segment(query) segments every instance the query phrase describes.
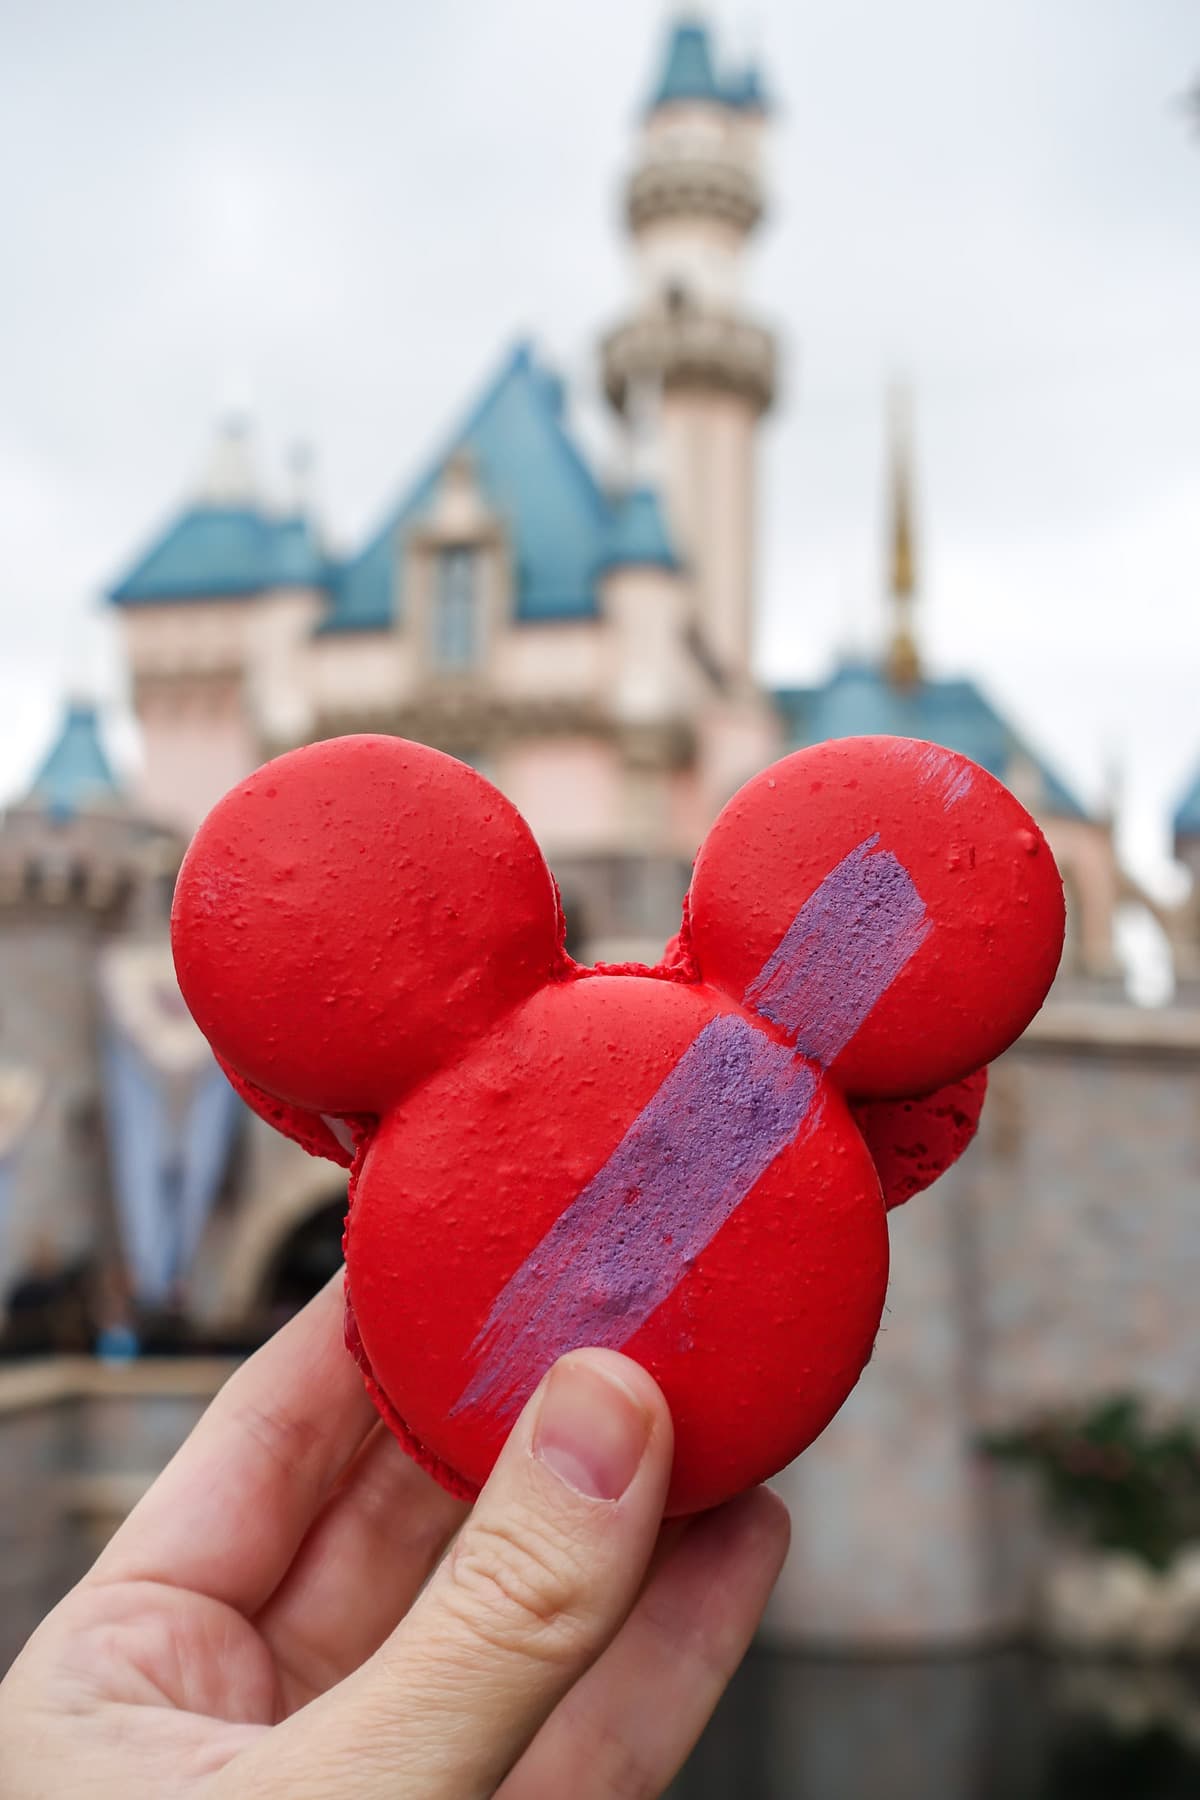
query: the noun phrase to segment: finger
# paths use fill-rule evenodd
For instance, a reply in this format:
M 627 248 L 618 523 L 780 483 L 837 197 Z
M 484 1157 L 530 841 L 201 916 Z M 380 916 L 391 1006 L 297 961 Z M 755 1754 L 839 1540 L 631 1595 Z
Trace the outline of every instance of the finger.
M 179 1451 L 103 1552 L 89 1580 L 156 1580 L 198 1591 L 248 1612 L 258 1611 L 280 1581 L 321 1504 L 377 1417 L 342 1339 L 343 1283 L 340 1275 L 230 1378 Z
M 248 1785 L 269 1779 L 292 1800 L 312 1800 L 333 1792 L 358 1800 L 390 1800 L 398 1793 L 419 1793 L 423 1800 L 455 1800 L 491 1794 L 562 1697 L 612 1638 L 635 1600 L 657 1535 L 670 1474 L 673 1435 L 665 1401 L 646 1371 L 614 1352 L 586 1349 L 557 1363 L 520 1417 L 469 1520 L 406 1620 L 361 1670 L 275 1731 L 269 1750 L 253 1751 L 239 1775 Z
M 422 1472 L 382 1424 L 373 1430 L 312 1525 L 288 1573 L 255 1622 L 283 1674 L 285 1707 L 290 1712 L 358 1668 L 379 1647 L 404 1615 L 469 1509 Z
M 679 1771 L 748 1648 L 787 1550 L 790 1531 L 786 1509 L 774 1495 L 761 1488 L 693 1521 L 681 1541 L 652 1574 L 628 1621 L 603 1656 L 566 1696 L 501 1789 L 498 1800 L 540 1800 L 541 1796 L 571 1793 L 573 1800 L 613 1800 L 660 1794 Z

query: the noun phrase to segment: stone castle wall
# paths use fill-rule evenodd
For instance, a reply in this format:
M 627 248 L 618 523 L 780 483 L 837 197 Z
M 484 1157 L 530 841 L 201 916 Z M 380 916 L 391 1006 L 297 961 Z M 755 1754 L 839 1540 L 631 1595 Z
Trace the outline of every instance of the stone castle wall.
M 1080 1008 L 1064 1023 L 1049 1008 L 1031 1035 L 996 1065 L 978 1140 L 955 1170 L 891 1217 L 892 1271 L 887 1308 L 875 1355 L 854 1395 L 823 1437 L 780 1481 L 794 1519 L 794 1549 L 774 1604 L 771 1630 L 784 1641 L 893 1651 L 1000 1639 L 1029 1626 L 1033 1579 L 1045 1551 L 1044 1526 L 1025 1481 L 989 1464 L 976 1450 L 980 1432 L 1050 1408 L 1132 1390 L 1200 1415 L 1200 1369 L 1195 1298 L 1200 1269 L 1200 1013 Z
M 10 1179 L 8 1219 L 0 1223 L 0 1284 L 41 1263 L 68 1265 L 93 1253 L 108 1215 L 108 1190 L 105 1170 L 94 973 L 95 938 L 90 921 L 73 908 L 29 910 L 0 924 L 0 1063 L 31 1067 L 44 1083 L 38 1110 L 16 1157 Z

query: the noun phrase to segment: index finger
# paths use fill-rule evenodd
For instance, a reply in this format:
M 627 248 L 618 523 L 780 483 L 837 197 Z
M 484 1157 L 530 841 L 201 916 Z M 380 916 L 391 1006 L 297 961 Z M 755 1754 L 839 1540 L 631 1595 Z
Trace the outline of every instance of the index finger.
M 341 1271 L 311 1302 L 231 1376 L 178 1452 L 114 1536 L 89 1575 L 88 1581 L 155 1581 L 194 1590 L 250 1614 L 264 1603 L 287 1571 L 310 1523 L 377 1418 L 357 1369 L 342 1343 L 343 1279 Z

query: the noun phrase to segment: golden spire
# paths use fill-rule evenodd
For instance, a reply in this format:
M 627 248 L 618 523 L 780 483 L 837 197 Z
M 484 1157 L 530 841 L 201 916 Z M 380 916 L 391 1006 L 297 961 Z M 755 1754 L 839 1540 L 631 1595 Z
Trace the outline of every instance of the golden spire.
M 891 605 L 891 634 L 885 664 L 888 677 L 895 685 L 910 686 L 920 678 L 920 665 L 913 628 L 913 605 L 916 587 L 915 555 L 912 510 L 911 445 L 907 392 L 896 388 L 891 397 L 890 455 L 889 590 Z

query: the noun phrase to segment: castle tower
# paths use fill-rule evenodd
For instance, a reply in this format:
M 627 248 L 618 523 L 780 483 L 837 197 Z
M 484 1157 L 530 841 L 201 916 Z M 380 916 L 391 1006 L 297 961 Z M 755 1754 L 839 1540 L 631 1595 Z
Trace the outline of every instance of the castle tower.
M 105 752 L 97 709 L 78 699 L 65 707 L 59 728 L 26 793 L 0 816 L 0 1090 L 32 1081 L 40 1098 L 25 1134 L 27 1142 L 5 1181 L 7 1216 L 0 1231 L 0 1296 L 22 1271 L 39 1267 L 46 1275 L 80 1264 L 95 1252 L 99 1222 L 107 1216 L 108 1179 L 104 1139 L 95 966 L 104 947 L 148 918 L 164 917 L 180 846 L 133 811 Z
M 678 19 L 670 34 L 665 62 L 645 114 L 626 194 L 626 216 L 635 262 L 635 294 L 630 314 L 604 340 L 602 351 L 604 385 L 611 404 L 625 416 L 651 392 L 656 396 L 662 472 L 672 534 L 691 573 L 696 599 L 695 624 L 706 651 L 735 686 L 748 685 L 752 649 L 756 427 L 775 392 L 775 346 L 772 334 L 746 314 L 740 293 L 745 249 L 764 209 L 759 164 L 765 109 L 757 74 L 750 68 L 733 77 L 718 71 L 706 25 L 691 17 Z
M 326 604 L 327 564 L 315 523 L 299 496 L 288 512 L 271 507 L 258 487 L 247 420 L 235 416 L 223 422 L 201 484 L 151 542 L 108 596 L 118 612 L 145 759 L 137 801 L 147 815 L 189 834 L 220 795 L 262 761 L 269 743 L 302 741 L 309 728 L 309 708 L 298 670 L 299 652 Z

